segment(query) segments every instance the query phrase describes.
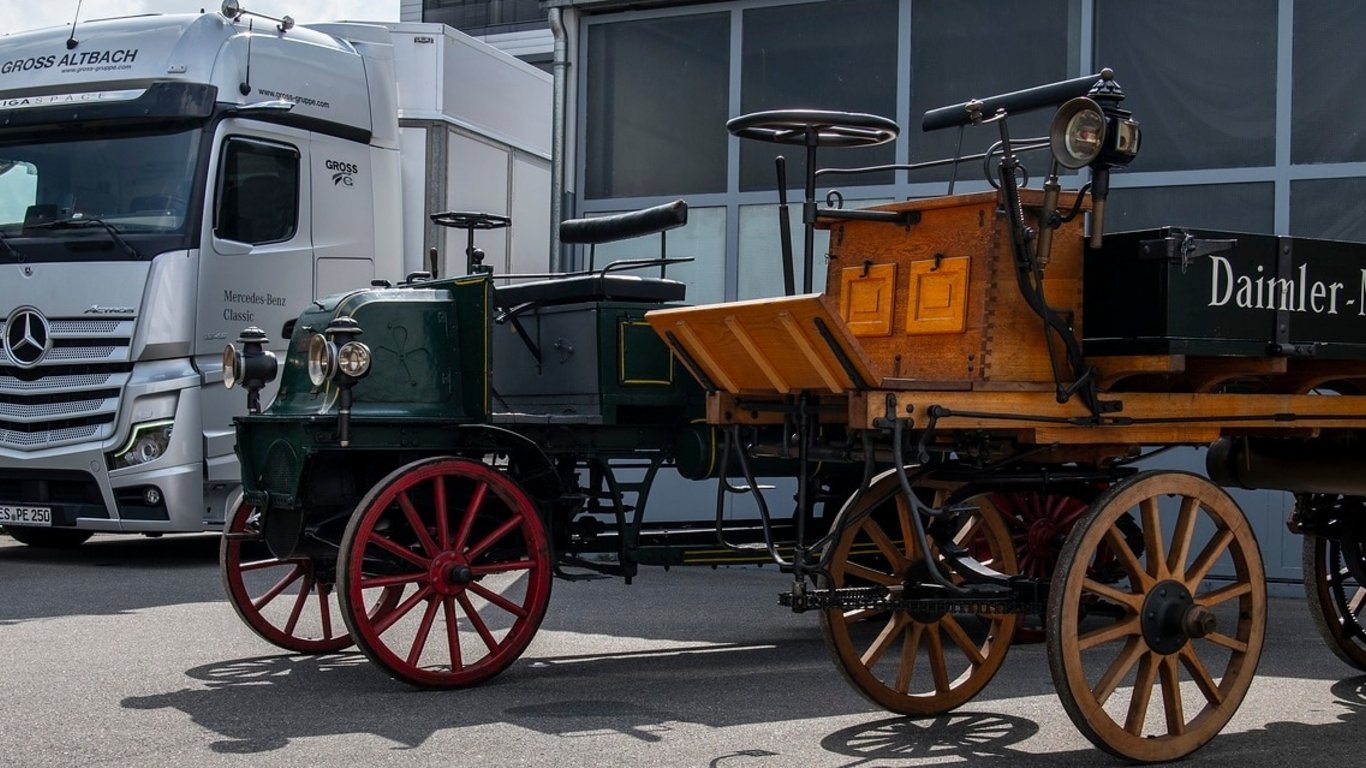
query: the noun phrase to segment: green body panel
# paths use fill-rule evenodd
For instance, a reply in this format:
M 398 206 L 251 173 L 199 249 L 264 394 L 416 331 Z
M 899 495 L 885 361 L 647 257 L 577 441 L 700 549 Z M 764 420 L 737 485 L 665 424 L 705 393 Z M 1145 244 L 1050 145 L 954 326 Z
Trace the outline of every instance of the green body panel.
M 671 353 L 642 317 L 658 304 L 604 301 L 535 308 L 509 320 L 489 279 L 481 276 L 351 292 L 315 303 L 297 322 L 282 369 L 279 394 L 264 412 L 237 420 L 238 452 L 248 499 L 268 508 L 309 509 L 309 515 L 346 512 L 384 474 L 413 460 L 436 455 L 485 456 L 509 451 L 540 452 L 543 461 L 624 458 L 652 455 L 674 460 L 680 441 L 690 446 L 713 442 L 699 435 L 703 398 L 697 383 L 676 365 Z M 370 373 L 354 385 L 349 447 L 339 445 L 339 393 L 334 383 L 313 387 L 306 368 L 309 339 L 341 316 L 354 318 L 373 357 Z M 695 449 L 682 452 L 689 460 L 684 475 L 703 476 L 715 458 Z M 543 355 L 539 363 L 531 350 L 538 345 Z

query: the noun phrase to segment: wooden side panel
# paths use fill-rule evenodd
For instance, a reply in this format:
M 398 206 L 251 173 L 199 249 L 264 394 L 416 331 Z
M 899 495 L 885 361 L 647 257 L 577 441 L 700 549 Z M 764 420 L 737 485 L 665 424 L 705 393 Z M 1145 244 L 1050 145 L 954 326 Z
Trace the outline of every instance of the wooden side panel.
M 879 209 L 918 212 L 919 220 L 908 227 L 887 222 L 839 221 L 829 224 L 831 243 L 828 290 L 840 307 L 851 306 L 849 274 L 871 273 L 883 266 L 894 267 L 896 284 L 892 296 L 894 323 L 890 334 L 858 332 L 859 342 L 876 368 L 883 370 L 903 388 L 926 384 L 999 388 L 1015 386 L 1038 387 L 1054 381 L 1042 320 L 1030 308 L 1019 290 L 1007 221 L 1000 212 L 997 194 L 990 192 L 893 204 Z M 1045 271 L 1044 294 L 1049 305 L 1069 313 L 1078 336 L 1080 332 L 1083 236 L 1080 216 L 1055 233 L 1051 261 Z M 1040 203 L 1040 192 L 1022 192 L 1027 218 L 1035 215 L 1028 206 Z

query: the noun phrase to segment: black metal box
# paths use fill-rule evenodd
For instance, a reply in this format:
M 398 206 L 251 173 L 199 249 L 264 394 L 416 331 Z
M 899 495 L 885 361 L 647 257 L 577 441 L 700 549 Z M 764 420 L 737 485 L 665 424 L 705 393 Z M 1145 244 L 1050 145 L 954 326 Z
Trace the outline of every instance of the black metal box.
M 1366 244 L 1170 227 L 1106 235 L 1101 249 L 1087 249 L 1084 268 L 1083 320 L 1084 350 L 1087 355 L 1162 354 L 1257 357 L 1276 356 L 1333 359 L 1366 359 Z

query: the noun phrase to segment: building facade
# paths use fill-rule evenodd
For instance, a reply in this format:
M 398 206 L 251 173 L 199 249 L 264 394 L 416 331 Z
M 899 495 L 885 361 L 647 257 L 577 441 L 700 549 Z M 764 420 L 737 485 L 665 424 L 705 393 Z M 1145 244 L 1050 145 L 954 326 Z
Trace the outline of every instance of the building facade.
M 894 118 L 903 131 L 892 145 L 823 152 L 823 167 L 915 162 L 952 155 L 957 132 L 921 133 L 920 116 L 926 109 L 1113 68 L 1144 131 L 1142 152 L 1132 166 L 1112 178 L 1107 230 L 1173 225 L 1366 241 L 1366 103 L 1355 93 L 1366 72 L 1366 58 L 1341 55 L 1354 49 L 1366 0 L 1149 0 L 1141 4 L 1119 0 L 718 0 L 544 0 L 541 5 L 561 32 L 559 65 L 551 61 L 560 88 L 560 218 L 608 213 L 685 198 L 691 207 L 688 226 L 669 235 L 669 255 L 695 258 L 669 272 L 689 282 L 690 300 L 697 303 L 768 296 L 781 292 L 774 146 L 736 140 L 723 127 L 730 117 L 771 108 L 813 108 L 868 112 Z M 950 175 L 943 169 L 839 178 L 839 192 L 848 207 L 945 193 Z M 1282 533 L 1289 500 L 1285 494 L 1254 494 L 1242 500 L 1260 530 L 1272 578 L 1298 577 L 1298 539 Z M 981 167 L 962 167 L 955 182 L 958 192 L 987 189 Z M 468 14 L 497 3 L 425 0 L 426 19 L 455 5 Z M 1016 135 L 1044 134 L 1050 116 L 1046 111 L 1011 123 Z M 995 138 L 990 128 L 967 129 L 963 151 L 980 151 Z M 791 195 L 800 197 L 801 158 L 788 151 Z M 822 288 L 824 267 L 818 258 L 814 283 Z M 614 256 L 612 248 L 598 248 L 598 261 Z M 561 263 L 572 267 L 577 255 L 566 252 Z M 629 243 L 618 252 L 638 256 Z

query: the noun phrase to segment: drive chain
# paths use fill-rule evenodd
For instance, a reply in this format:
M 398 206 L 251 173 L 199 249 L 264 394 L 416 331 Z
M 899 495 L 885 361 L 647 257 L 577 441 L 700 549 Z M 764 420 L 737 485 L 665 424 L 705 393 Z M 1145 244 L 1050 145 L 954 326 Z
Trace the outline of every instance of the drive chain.
M 1025 614 L 1042 612 L 1043 604 L 1034 601 L 1024 600 L 1012 593 L 985 595 L 966 595 L 955 597 L 897 597 L 884 587 L 850 587 L 837 589 L 807 589 L 799 594 L 789 592 L 779 593 L 779 604 L 796 612 L 838 609 L 846 610 L 863 609 L 896 611 L 903 610 L 925 615 L 954 614 Z

